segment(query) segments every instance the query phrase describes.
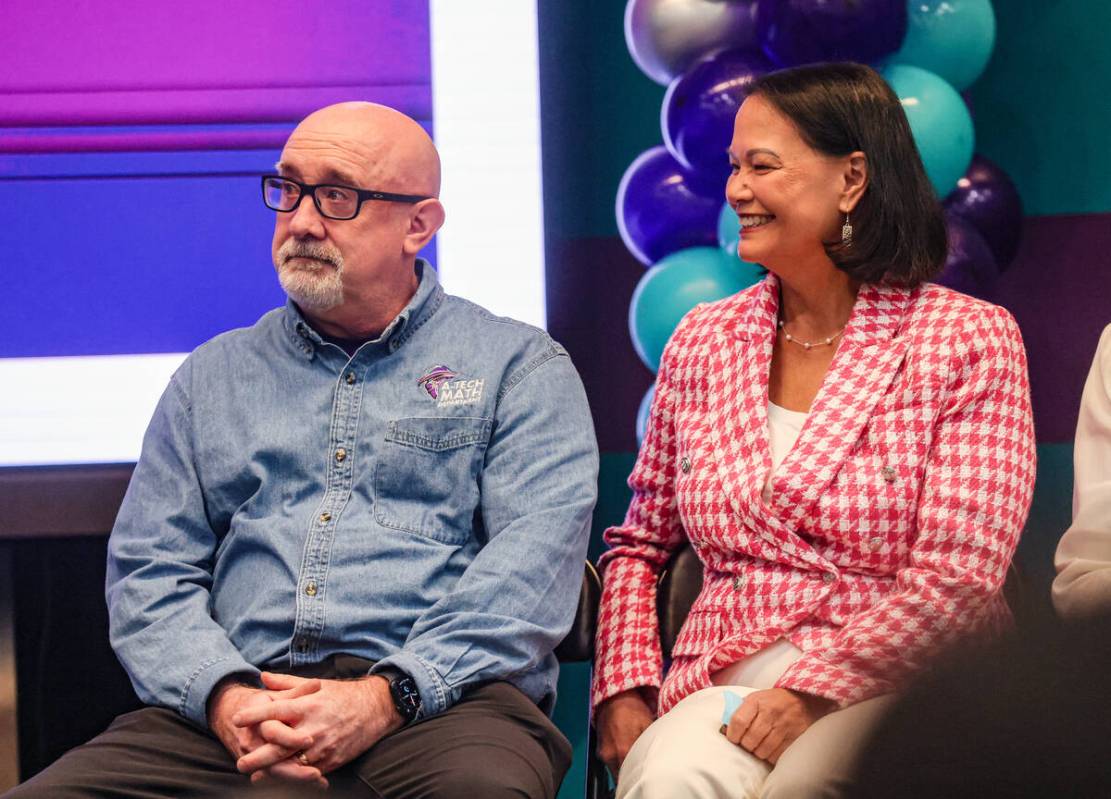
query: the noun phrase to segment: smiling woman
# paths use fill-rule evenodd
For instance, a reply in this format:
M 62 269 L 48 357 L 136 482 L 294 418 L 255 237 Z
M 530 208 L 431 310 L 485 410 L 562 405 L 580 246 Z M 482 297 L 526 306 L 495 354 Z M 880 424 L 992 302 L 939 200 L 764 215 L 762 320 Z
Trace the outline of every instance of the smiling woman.
M 699 306 L 683 319 L 663 354 L 642 448 L 629 482 L 634 495 L 624 524 L 608 529 L 593 692 L 601 756 L 618 777 L 618 798 L 838 796 L 871 729 L 896 692 L 946 643 L 965 632 L 997 630 L 1010 619 L 999 590 L 1027 514 L 1034 478 L 1034 441 L 1023 346 L 1014 320 L 1002 309 L 926 282 L 941 268 L 947 247 L 942 219 L 898 99 L 874 70 L 857 64 L 824 64 L 771 73 L 757 80 L 735 118 L 726 197 L 741 226 L 739 257 L 769 269 L 766 280 L 729 298 Z M 677 641 L 665 679 L 655 620 L 655 586 L 672 553 L 689 541 L 702 561 L 705 581 Z M 731 694 L 744 700 L 723 719 L 722 707 Z
M 753 181 L 731 179 L 726 197 L 740 215 L 744 189 L 768 191 L 770 202 L 780 202 L 796 216 L 805 216 L 810 231 L 819 233 L 827 255 L 836 266 L 860 281 L 885 280 L 911 286 L 934 277 L 945 259 L 946 237 L 943 218 L 898 99 L 886 81 L 870 68 L 855 63 L 804 67 L 772 73 L 756 81 L 751 91 L 753 103 L 745 103 L 736 120 L 734 143 L 746 133 L 754 137 L 741 153 L 729 148 L 734 177 L 744 166 L 751 170 Z M 837 190 L 837 171 L 847 169 L 846 179 L 866 184 L 868 190 L 846 196 L 841 202 L 831 204 L 829 193 Z M 841 212 L 836 221 L 816 218 L 820 205 Z M 849 103 L 842 93 L 851 87 L 854 96 Z M 753 261 L 752 252 L 742 252 L 742 257 Z

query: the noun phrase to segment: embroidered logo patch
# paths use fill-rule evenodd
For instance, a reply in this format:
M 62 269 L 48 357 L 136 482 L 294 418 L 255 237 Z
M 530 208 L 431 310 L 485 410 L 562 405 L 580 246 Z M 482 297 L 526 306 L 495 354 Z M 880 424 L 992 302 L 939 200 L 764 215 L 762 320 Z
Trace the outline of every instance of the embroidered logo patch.
M 442 386 L 448 381 L 452 380 L 457 377 L 456 373 L 446 366 L 442 365 L 431 367 L 426 374 L 419 378 L 417 382 L 419 386 L 423 386 L 428 393 L 432 398 L 436 399 Z
M 458 374 L 446 366 L 440 365 L 431 368 L 417 381 L 437 403 L 438 407 L 449 407 L 476 404 L 482 400 L 485 379 L 460 379 Z
M 439 388 L 438 407 L 449 407 L 476 404 L 482 400 L 484 385 L 484 379 L 454 379 L 444 383 Z

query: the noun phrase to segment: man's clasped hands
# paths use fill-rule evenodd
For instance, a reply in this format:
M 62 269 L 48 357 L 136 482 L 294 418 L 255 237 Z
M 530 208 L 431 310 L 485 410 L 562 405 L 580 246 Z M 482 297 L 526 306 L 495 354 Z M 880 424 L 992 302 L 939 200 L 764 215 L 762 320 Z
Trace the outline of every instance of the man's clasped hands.
M 370 748 L 389 733 L 402 726 L 403 720 L 393 705 L 387 680 L 376 675 L 350 680 L 328 680 L 262 672 L 262 689 L 231 679 L 220 684 L 212 693 L 208 708 L 209 727 L 236 760 L 239 771 L 251 775 L 252 782 L 277 779 L 328 788 L 328 780 L 324 775 L 346 764 Z

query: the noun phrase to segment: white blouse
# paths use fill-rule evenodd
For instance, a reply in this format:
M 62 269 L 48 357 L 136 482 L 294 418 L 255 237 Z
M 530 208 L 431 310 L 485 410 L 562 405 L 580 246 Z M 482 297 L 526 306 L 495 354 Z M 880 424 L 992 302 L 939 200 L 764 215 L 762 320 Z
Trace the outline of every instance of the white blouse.
M 711 678 L 714 685 L 737 685 L 760 689 L 771 688 L 787 669 L 802 655 L 801 651 L 787 640 L 781 638 L 764 648 L 714 673 Z M 764 502 L 770 501 L 772 495 L 771 482 L 773 476 L 794 446 L 809 413 L 788 410 L 768 401 L 768 427 L 772 464 L 763 492 Z

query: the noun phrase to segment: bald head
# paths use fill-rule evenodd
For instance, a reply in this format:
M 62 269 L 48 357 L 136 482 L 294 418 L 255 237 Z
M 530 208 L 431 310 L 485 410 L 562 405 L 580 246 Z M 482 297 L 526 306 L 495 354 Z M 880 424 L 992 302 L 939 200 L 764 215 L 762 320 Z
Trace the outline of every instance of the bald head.
M 440 185 L 440 160 L 432 140 L 420 125 L 408 116 L 386 106 L 365 102 L 346 102 L 325 107 L 307 116 L 293 131 L 283 151 L 282 165 L 287 161 L 287 155 L 308 156 L 326 154 L 335 162 L 337 170 L 348 172 L 361 188 L 438 197 Z

